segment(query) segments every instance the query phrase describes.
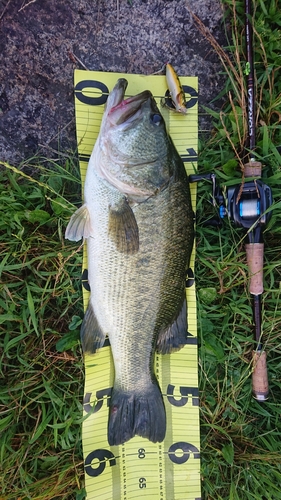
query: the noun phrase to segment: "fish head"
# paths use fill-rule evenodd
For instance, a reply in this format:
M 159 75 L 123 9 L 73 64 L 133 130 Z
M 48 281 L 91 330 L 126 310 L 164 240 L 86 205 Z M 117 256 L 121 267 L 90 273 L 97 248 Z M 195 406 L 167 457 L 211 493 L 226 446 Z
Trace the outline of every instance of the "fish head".
M 107 147 L 113 149 L 116 157 L 121 159 L 126 158 L 133 163 L 137 163 L 139 159 L 148 162 L 153 161 L 157 158 L 163 149 L 166 150 L 167 134 L 164 120 L 150 91 L 146 90 L 134 96 L 125 99 L 121 97 L 120 87 L 125 90 L 123 79 L 117 83 L 112 92 L 113 96 L 118 96 L 118 102 L 111 107 L 107 106 L 107 119 L 104 133 L 107 137 Z M 117 101 L 116 97 L 115 99 L 111 99 L 109 104 Z
M 146 90 L 134 96 L 124 99 L 126 87 L 126 80 L 120 78 L 109 96 L 100 134 L 100 146 L 104 154 L 101 170 L 104 177 L 122 192 L 129 195 L 128 186 L 131 191 L 138 190 L 149 195 L 166 182 L 170 174 L 167 162 L 171 141 L 167 133 L 164 120 L 150 91 Z

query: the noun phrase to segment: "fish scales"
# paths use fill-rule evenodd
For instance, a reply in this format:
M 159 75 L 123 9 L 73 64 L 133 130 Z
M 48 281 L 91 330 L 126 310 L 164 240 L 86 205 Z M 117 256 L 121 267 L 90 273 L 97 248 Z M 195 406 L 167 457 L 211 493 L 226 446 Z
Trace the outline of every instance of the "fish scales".
M 168 189 L 144 203 L 137 205 L 134 210 L 140 233 L 139 251 L 134 255 L 128 255 L 117 252 L 114 244 L 108 237 L 107 229 L 108 225 L 108 216 L 107 212 L 108 200 L 104 189 L 96 199 L 96 206 L 95 213 L 97 238 L 93 237 L 88 240 L 88 254 L 91 295 L 91 300 L 95 305 L 95 313 L 102 330 L 110 335 L 110 339 L 112 350 L 118 354 L 115 359 L 116 379 L 122 389 L 133 390 L 140 375 L 134 368 L 140 365 L 144 367 L 143 377 L 148 377 L 147 367 L 150 367 L 152 351 L 152 342 L 147 343 L 147 331 L 155 332 L 171 320 L 171 311 L 182 297 L 185 274 L 182 269 L 182 256 L 178 255 L 177 261 L 173 257 L 177 243 L 176 239 L 171 238 L 172 234 L 171 226 L 175 226 L 182 219 L 176 210 L 173 219 Z M 183 255 L 186 251 L 182 241 L 181 241 Z M 141 365 L 136 364 L 136 359 L 141 360 Z M 165 276 L 167 283 L 162 281 Z M 168 271 L 171 279 L 166 275 Z M 114 330 L 114 335 L 109 334 Z M 181 286 L 179 291 L 179 281 Z M 179 311 L 174 311 L 174 315 Z
M 153 369 L 155 351 L 168 353 L 185 345 L 187 328 L 186 322 L 185 277 L 193 242 L 193 219 L 188 182 L 183 163 L 166 132 L 163 120 L 150 93 L 147 92 L 123 101 L 125 83 L 119 80 L 109 97 L 100 133 L 89 164 L 85 184 L 85 204 L 70 222 L 65 236 L 74 239 L 81 235 L 87 238 L 88 272 L 91 294 L 81 331 L 83 349 L 92 352 L 103 345 L 105 334 L 109 336 L 115 371 L 115 377 L 109 412 L 108 439 L 110 445 L 121 444 L 137 434 L 156 442 L 164 439 L 166 428 L 166 418 L 162 396 Z

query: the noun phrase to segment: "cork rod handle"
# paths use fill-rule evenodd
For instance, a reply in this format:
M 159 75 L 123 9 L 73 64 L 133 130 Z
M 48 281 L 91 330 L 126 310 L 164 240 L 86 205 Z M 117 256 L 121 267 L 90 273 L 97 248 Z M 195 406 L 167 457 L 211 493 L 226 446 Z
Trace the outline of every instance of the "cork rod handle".
M 253 351 L 252 356 L 253 354 L 253 366 L 252 383 L 252 387 L 254 398 L 260 401 L 265 401 L 268 397 L 269 390 L 268 381 L 267 369 L 266 358 L 266 351 Z
M 249 291 L 253 295 L 259 295 L 263 293 L 263 265 L 264 247 L 264 243 L 250 243 L 245 245 L 246 249 L 247 263 L 249 271 L 250 277 Z

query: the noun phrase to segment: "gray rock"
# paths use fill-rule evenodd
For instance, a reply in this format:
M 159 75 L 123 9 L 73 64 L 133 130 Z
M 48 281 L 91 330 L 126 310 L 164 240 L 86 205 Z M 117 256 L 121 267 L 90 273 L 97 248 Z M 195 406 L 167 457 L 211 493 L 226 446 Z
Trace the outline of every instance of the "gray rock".
M 220 0 L 190 0 L 187 8 L 187 2 L 178 0 L 132 0 L 131 5 L 125 0 L 119 0 L 119 10 L 116 0 L 12 0 L 0 1 L 0 159 L 16 165 L 33 156 L 58 157 L 62 154 L 74 154 L 76 147 L 73 89 L 73 72 L 75 68 L 105 71 L 150 74 L 160 69 L 165 62 L 170 62 L 180 75 L 199 76 L 200 106 L 207 105 L 218 95 L 222 85 L 220 73 L 221 65 L 214 51 L 195 26 L 190 10 L 197 14 L 218 40 L 223 43 L 221 23 L 222 14 Z M 200 123 L 201 128 L 209 127 L 209 122 L 202 117 Z

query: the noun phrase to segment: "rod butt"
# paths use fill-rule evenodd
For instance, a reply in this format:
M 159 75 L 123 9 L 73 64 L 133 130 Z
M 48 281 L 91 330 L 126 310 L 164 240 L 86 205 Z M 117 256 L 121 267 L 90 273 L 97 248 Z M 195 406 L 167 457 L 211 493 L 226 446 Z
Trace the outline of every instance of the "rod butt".
M 266 359 L 266 352 L 257 351 L 253 351 L 252 355 L 253 357 L 253 366 L 252 383 L 252 387 L 253 395 L 256 400 L 261 402 L 267 400 L 269 391 L 268 382 L 267 368 Z

